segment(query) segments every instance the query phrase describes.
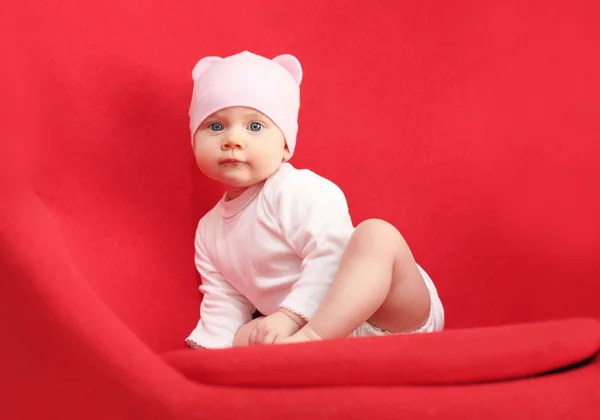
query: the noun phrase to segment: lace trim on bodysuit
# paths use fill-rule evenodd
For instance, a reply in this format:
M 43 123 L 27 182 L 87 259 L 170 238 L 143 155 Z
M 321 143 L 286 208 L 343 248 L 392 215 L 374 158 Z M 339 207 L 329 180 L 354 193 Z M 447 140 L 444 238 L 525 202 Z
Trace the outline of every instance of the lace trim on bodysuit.
M 285 305 L 280 305 L 280 308 L 283 308 L 303 318 L 304 320 L 309 321 L 309 318 L 303 314 Z
M 190 339 L 186 339 L 185 342 L 187 345 L 193 349 L 204 349 L 206 348 L 200 345 L 194 341 Z

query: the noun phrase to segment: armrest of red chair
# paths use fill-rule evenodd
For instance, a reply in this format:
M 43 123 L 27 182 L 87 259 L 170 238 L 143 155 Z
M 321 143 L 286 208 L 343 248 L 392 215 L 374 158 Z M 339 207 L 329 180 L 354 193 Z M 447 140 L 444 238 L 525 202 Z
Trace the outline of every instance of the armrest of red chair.
M 251 386 L 295 387 L 349 385 L 377 386 L 386 385 L 439 385 L 510 380 L 548 373 L 585 362 L 594 357 L 600 351 L 600 320 L 582 318 L 483 328 L 449 330 L 439 333 L 344 339 L 288 345 L 259 346 L 213 350 L 181 350 L 165 354 L 163 359 L 190 379 L 207 384 Z

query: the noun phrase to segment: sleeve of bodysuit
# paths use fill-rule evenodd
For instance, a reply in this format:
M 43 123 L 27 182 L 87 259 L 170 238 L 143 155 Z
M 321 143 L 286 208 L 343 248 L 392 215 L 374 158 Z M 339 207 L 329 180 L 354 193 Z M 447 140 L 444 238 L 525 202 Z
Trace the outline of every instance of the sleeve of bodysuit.
M 224 348 L 231 347 L 237 330 L 252 319 L 252 314 L 255 308 L 239 291 L 229 284 L 210 260 L 206 251 L 200 227 L 195 238 L 195 264 L 201 277 L 200 291 L 204 295 L 200 307 L 200 318 L 196 327 L 185 341 L 192 347 L 217 348 Z
M 302 260 L 300 277 L 293 286 L 290 293 L 279 305 L 309 320 L 323 300 L 337 273 L 341 259 L 354 228 L 349 213 L 346 199 L 340 188 L 332 182 L 309 171 L 298 171 L 283 183 L 276 194 L 272 205 L 279 221 L 286 240 Z

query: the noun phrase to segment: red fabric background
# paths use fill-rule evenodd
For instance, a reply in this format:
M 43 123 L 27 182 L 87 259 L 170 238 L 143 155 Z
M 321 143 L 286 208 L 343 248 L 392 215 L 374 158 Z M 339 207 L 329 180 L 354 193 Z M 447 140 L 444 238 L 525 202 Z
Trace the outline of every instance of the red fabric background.
M 348 418 L 374 412 L 378 418 L 396 418 L 400 406 L 409 418 L 504 418 L 513 410 L 555 419 L 582 414 L 598 405 L 600 382 L 599 362 L 561 374 L 474 387 L 400 387 L 350 388 L 256 389 L 198 386 L 170 368 L 156 354 L 184 349 L 183 340 L 196 323 L 200 296 L 193 261 L 193 233 L 197 221 L 219 198 L 222 188 L 203 179 L 194 165 L 187 129 L 192 67 L 203 55 L 228 55 L 247 49 L 266 56 L 294 53 L 304 66 L 298 147 L 293 163 L 332 179 L 345 190 L 355 223 L 374 216 L 391 221 L 403 232 L 420 264 L 431 274 L 445 303 L 448 329 L 471 328 L 575 317 L 600 318 L 600 185 L 599 104 L 600 97 L 599 14 L 596 2 L 382 1 L 362 5 L 343 1 L 190 1 L 90 2 L 29 0 L 2 6 L 0 13 L 0 98 L 0 330 L 4 338 L 1 364 L 3 405 L 18 418 L 45 414 L 45 418 L 64 418 L 68 413 L 85 418 L 132 418 L 211 417 L 228 397 L 228 418 L 263 418 L 266 411 L 274 416 Z M 570 363 L 585 356 L 579 346 L 562 361 Z M 382 350 L 404 345 L 399 338 L 381 342 Z M 222 367 L 237 355 L 217 352 Z M 505 340 L 517 342 L 525 330 L 518 329 Z M 325 345 L 329 358 L 345 348 Z M 593 333 L 579 344 L 589 346 L 596 337 Z

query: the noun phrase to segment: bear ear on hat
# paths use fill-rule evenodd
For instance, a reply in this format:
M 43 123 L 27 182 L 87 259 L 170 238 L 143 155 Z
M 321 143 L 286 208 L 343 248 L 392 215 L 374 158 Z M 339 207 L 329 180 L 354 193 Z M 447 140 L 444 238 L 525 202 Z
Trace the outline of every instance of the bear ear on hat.
M 221 57 L 213 56 L 209 56 L 201 59 L 194 67 L 192 73 L 192 78 L 195 82 L 199 77 L 199 76 L 215 63 L 221 61 L 222 59 Z
M 300 85 L 302 80 L 303 74 L 301 65 L 299 61 L 295 56 L 288 54 L 284 54 L 278 56 L 273 59 L 273 61 L 285 68 L 293 77 L 297 84 Z

